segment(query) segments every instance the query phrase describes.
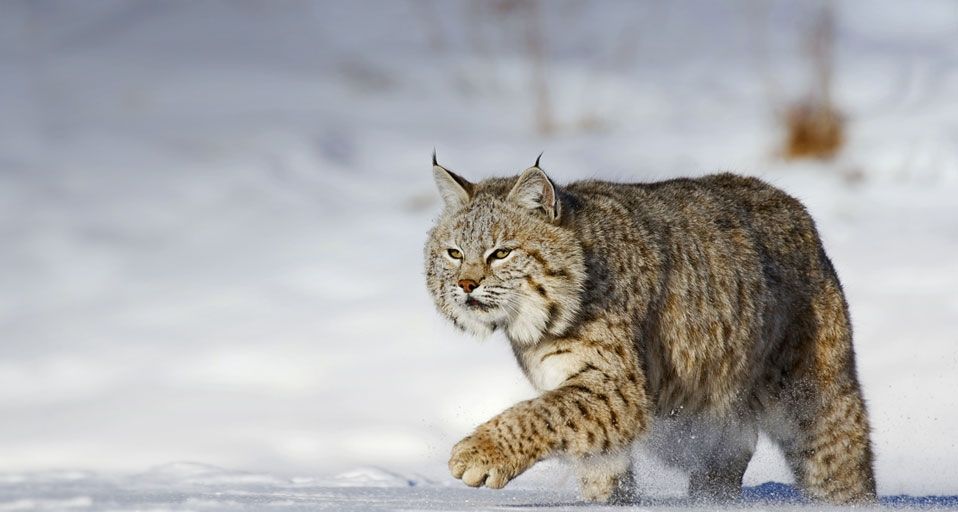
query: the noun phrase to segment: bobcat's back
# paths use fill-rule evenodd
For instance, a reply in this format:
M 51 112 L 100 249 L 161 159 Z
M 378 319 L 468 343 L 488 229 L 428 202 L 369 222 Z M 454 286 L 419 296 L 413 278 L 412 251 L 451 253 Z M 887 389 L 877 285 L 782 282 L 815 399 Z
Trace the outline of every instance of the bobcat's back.
M 832 278 L 812 220 L 797 200 L 758 179 L 722 174 L 695 179 L 681 179 L 649 184 L 621 184 L 591 181 L 571 184 L 565 189 L 573 206 L 574 230 L 585 249 L 588 272 L 583 315 L 616 315 L 624 322 L 632 322 L 650 391 L 659 413 L 725 410 L 748 398 L 765 374 L 775 374 L 773 355 L 785 349 L 784 333 L 794 322 L 797 310 L 809 307 L 812 291 L 824 279 Z

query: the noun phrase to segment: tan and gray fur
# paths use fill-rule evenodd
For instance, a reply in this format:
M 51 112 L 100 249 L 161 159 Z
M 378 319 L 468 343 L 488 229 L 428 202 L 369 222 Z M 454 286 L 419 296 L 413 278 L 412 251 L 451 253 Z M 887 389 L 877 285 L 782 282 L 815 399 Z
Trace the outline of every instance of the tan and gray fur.
M 595 501 L 627 501 L 633 498 L 631 445 L 643 441 L 664 460 L 690 473 L 689 495 L 702 499 L 735 499 L 760 432 L 765 432 L 781 449 L 805 495 L 839 504 L 874 500 L 875 490 L 867 413 L 856 374 L 848 310 L 836 272 L 825 253 L 811 217 L 799 201 L 756 178 L 725 174 L 652 183 L 616 183 L 588 180 L 557 187 L 537 164 L 515 177 L 490 179 L 473 183 L 434 162 L 434 176 L 445 205 L 425 246 L 426 282 L 440 312 L 462 330 L 481 336 L 500 329 L 508 337 L 520 367 L 541 395 L 517 404 L 481 425 L 453 448 L 449 466 L 453 475 L 469 485 L 499 488 L 540 460 L 555 456 L 573 460 L 584 498 Z

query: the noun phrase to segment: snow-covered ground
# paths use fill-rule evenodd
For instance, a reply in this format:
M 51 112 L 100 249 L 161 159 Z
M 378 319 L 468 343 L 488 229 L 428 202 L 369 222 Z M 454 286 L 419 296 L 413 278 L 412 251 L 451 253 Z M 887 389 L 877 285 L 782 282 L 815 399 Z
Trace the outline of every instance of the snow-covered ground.
M 535 134 L 528 59 L 522 56 L 522 16 L 464 2 L 151 2 L 147 1 L 39 2 L 5 1 L 0 12 L 0 509 L 77 508 L 463 508 L 568 502 L 575 480 L 556 462 L 534 469 L 505 494 L 465 490 L 444 469 L 450 446 L 472 427 L 519 399 L 533 396 L 501 338 L 477 343 L 450 329 L 433 311 L 421 277 L 421 242 L 439 206 L 428 164 L 434 146 L 445 165 L 473 178 L 517 172 L 544 150 L 543 166 L 559 183 L 587 177 L 645 180 L 728 169 L 765 178 L 806 201 L 846 287 L 855 323 L 859 368 L 873 417 L 879 488 L 882 495 L 958 495 L 958 21 L 954 2 L 839 2 L 835 97 L 849 118 L 849 143 L 835 162 L 787 163 L 776 158 L 776 106 L 806 90 L 800 35 L 812 7 L 802 2 L 548 3 L 544 15 L 549 90 L 559 127 L 553 136 Z M 746 476 L 747 485 L 790 480 L 778 453 L 765 443 Z M 653 497 L 681 495 L 681 477 L 643 459 L 644 484 Z M 388 480 L 379 491 L 342 490 L 342 481 Z
M 557 512 L 576 510 L 619 511 L 623 506 L 601 506 L 583 503 L 569 488 L 550 488 L 524 485 L 512 486 L 506 490 L 473 489 L 432 481 L 417 475 L 402 475 L 371 467 L 362 467 L 328 478 L 280 478 L 270 475 L 232 471 L 202 464 L 176 463 L 153 468 L 145 472 L 119 477 L 103 477 L 89 472 L 67 471 L 0 477 L 0 510 L 151 510 L 216 511 L 220 510 L 333 511 L 341 512 L 391 510 L 547 510 Z M 761 510 L 783 511 L 821 509 L 821 505 L 806 502 L 794 487 L 777 482 L 744 488 L 741 501 L 717 507 L 692 503 L 686 497 L 658 496 L 644 498 L 628 508 L 635 509 L 701 510 L 707 508 L 754 511 Z M 958 496 L 923 496 L 898 495 L 882 497 L 876 506 L 857 508 L 863 511 L 897 508 L 958 508 Z

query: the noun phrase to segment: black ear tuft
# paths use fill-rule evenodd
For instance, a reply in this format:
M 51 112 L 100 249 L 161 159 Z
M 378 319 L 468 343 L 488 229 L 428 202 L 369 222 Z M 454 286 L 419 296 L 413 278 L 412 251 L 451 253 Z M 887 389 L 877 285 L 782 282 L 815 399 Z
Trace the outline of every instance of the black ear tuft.
M 543 156 L 544 151 L 542 152 L 540 152 L 540 153 L 536 159 L 536 160 L 533 167 L 537 168 L 541 168 L 540 165 L 540 161 L 542 154 Z
M 432 155 L 432 165 L 435 166 L 433 167 L 438 166 L 437 158 L 437 154 L 435 146 Z

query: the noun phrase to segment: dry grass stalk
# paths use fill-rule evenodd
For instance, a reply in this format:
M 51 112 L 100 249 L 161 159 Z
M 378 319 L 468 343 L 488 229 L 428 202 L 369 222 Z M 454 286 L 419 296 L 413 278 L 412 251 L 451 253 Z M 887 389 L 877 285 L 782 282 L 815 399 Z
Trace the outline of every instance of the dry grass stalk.
M 787 109 L 784 117 L 787 133 L 783 153 L 786 158 L 811 158 L 828 159 L 833 157 L 843 146 L 845 139 L 845 121 L 843 116 L 833 103 L 831 94 L 834 59 L 834 39 L 835 25 L 833 12 L 829 4 L 824 4 L 809 33 L 808 38 L 809 61 L 812 75 L 815 81 L 811 92 L 806 99 L 795 104 Z
M 555 122 L 546 70 L 546 45 L 544 32 L 542 26 L 542 16 L 539 0 L 527 0 L 524 4 L 525 8 L 526 20 L 524 33 L 526 49 L 531 66 L 531 83 L 533 95 L 536 101 L 535 114 L 536 129 L 541 134 L 547 135 L 553 133 L 557 127 Z
M 799 158 L 811 158 L 828 159 L 834 156 L 842 146 L 845 140 L 844 129 L 844 120 L 841 114 L 831 105 L 813 101 L 799 103 L 790 107 L 785 116 L 787 135 L 784 151 L 786 158 L 794 159 Z

